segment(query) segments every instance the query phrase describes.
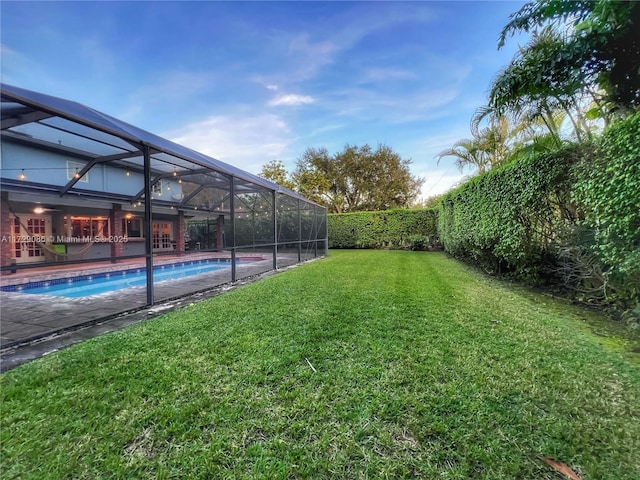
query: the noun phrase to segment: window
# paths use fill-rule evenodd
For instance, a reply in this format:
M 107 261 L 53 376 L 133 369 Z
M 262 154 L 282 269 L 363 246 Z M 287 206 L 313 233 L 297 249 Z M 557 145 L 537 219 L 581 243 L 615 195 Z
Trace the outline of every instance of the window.
M 65 217 L 65 230 L 70 237 L 101 237 L 109 235 L 109 220 L 105 217 L 79 217 L 73 216 L 71 217 Z
M 21 232 L 20 221 L 19 217 L 14 217 L 14 227 L 13 232 L 15 236 L 15 238 L 19 238 L 20 232 Z M 21 251 L 22 251 L 20 242 L 16 241 L 15 243 L 14 241 L 14 257 L 17 258 L 21 257 Z
M 78 173 L 84 168 L 85 164 L 81 162 L 72 161 L 67 159 L 67 176 L 68 180 L 75 178 Z M 89 172 L 87 172 L 77 181 L 87 183 L 89 182 Z
M 122 221 L 122 228 L 123 236 L 130 238 L 143 238 L 142 220 L 138 218 L 124 218 Z
M 151 186 L 151 193 L 154 194 L 161 196 L 162 194 L 162 180 L 159 180 Z
M 44 218 L 27 218 L 27 230 L 30 235 L 37 237 L 44 236 L 46 233 L 46 224 Z M 27 252 L 29 257 L 40 257 L 44 254 L 40 243 L 28 242 L 27 247 Z

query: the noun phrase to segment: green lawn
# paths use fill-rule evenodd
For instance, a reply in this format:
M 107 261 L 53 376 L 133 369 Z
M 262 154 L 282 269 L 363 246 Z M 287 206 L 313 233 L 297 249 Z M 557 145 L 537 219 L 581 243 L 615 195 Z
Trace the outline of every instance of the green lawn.
M 567 464 L 585 479 L 640 479 L 640 364 L 624 351 L 630 344 L 593 335 L 582 319 L 597 320 L 592 313 L 488 279 L 440 253 L 372 251 L 332 251 L 330 258 L 308 264 L 133 327 L 61 351 L 2 375 L 2 478 L 64 479 L 71 478 L 334 478 L 563 479 L 540 460 L 547 456 Z

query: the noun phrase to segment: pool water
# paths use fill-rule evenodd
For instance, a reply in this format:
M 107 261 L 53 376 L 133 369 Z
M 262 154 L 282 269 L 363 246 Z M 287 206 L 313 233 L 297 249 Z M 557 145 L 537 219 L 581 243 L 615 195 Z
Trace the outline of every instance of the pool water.
M 71 298 L 77 298 L 117 291 L 134 287 L 146 286 L 146 268 L 139 268 L 130 270 L 77 277 L 47 282 L 38 282 L 38 286 L 27 286 L 14 290 L 21 293 L 40 294 Z M 158 266 L 154 267 L 153 277 L 154 283 L 179 279 L 192 276 L 231 268 L 231 261 L 203 261 L 189 263 Z

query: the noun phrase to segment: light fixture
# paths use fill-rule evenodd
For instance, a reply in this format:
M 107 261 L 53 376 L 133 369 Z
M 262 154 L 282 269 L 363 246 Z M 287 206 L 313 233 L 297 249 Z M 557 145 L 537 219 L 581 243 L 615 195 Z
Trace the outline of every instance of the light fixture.
M 74 178 L 79 179 L 80 177 L 77 167 L 74 175 Z
M 178 179 L 178 183 L 181 184 L 182 184 L 182 180 L 180 179 Z
M 21 180 L 25 180 L 26 178 L 26 176 L 24 172 L 24 169 L 22 169 L 20 174 L 18 175 L 18 179 Z
M 134 216 L 130 213 L 127 213 L 125 216 L 126 219 L 130 219 Z
M 174 169 L 174 170 L 172 174 L 175 178 L 177 176 L 177 172 L 175 168 Z
M 128 176 L 130 176 L 130 170 L 128 169 L 126 169 L 125 175 Z
M 41 214 L 45 212 L 44 208 L 40 207 L 35 207 L 33 210 L 34 213 L 37 214 Z

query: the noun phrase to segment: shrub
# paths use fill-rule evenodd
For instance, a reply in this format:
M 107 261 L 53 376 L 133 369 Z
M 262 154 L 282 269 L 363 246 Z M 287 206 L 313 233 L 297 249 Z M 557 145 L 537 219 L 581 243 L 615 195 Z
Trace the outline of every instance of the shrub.
M 572 177 L 571 166 L 583 156 L 585 147 L 572 146 L 551 154 L 539 155 L 517 159 L 504 166 L 473 178 L 444 197 L 439 207 L 438 232 L 445 249 L 456 256 L 467 258 L 485 269 L 498 272 L 516 271 L 519 276 L 540 279 L 546 272 L 560 225 L 575 220 L 576 210 L 570 199 L 570 190 Z
M 522 279 L 553 283 L 571 290 L 577 299 L 590 303 L 614 303 L 626 309 L 632 323 L 640 314 L 640 112 L 610 126 L 595 143 L 568 146 L 553 152 L 514 159 L 511 163 L 476 177 L 444 196 L 439 206 L 438 233 L 444 247 L 450 254 L 467 259 L 492 272 L 508 272 Z
M 597 154 L 591 162 L 580 165 L 577 171 L 578 180 L 573 190 L 574 199 L 582 208 L 585 216 L 580 225 L 593 231 L 593 243 L 590 249 L 602 263 L 618 295 L 628 301 L 637 303 L 640 292 L 640 112 L 624 120 L 614 123 L 607 129 L 598 143 Z
M 413 235 L 410 237 L 409 248 L 413 251 L 421 251 L 428 250 L 430 246 L 430 242 L 428 237 L 423 235 Z

